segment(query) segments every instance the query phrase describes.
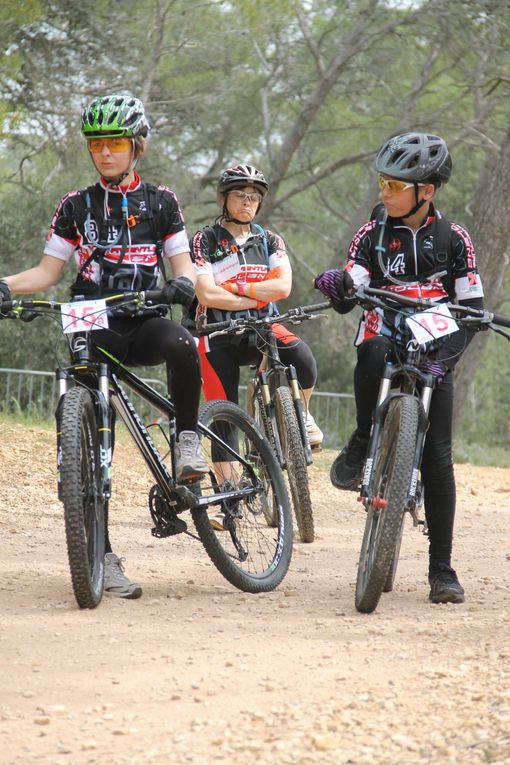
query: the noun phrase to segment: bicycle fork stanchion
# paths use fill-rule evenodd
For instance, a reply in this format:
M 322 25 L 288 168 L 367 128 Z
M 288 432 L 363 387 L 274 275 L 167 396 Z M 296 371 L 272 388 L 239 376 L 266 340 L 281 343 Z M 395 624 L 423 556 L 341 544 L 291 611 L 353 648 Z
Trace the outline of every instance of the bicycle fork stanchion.
M 109 395 L 110 397 L 108 368 L 105 363 L 99 364 L 97 403 L 98 405 L 98 427 L 99 455 L 102 493 L 100 498 L 105 499 L 111 498 L 112 436 L 112 432 L 110 414 Z
M 59 368 L 56 371 L 56 376 L 59 396 L 55 413 L 56 425 L 57 464 L 57 487 L 58 499 L 62 502 L 62 488 L 61 477 L 62 455 L 62 430 L 61 413 L 65 394 L 68 388 L 68 377 L 66 372 Z

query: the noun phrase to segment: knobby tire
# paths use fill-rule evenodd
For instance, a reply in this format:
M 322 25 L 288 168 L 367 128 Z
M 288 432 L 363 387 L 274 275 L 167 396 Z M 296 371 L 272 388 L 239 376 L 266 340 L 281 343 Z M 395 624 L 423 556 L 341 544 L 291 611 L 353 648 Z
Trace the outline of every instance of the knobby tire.
M 89 392 L 81 387 L 73 387 L 65 393 L 59 424 L 61 451 L 61 494 L 64 510 L 67 550 L 74 594 L 80 608 L 95 608 L 101 600 L 103 591 L 105 544 L 105 512 L 107 500 L 98 498 L 101 480 L 97 423 L 92 398 Z
M 193 520 L 198 534 L 213 564 L 228 581 L 242 591 L 254 593 L 271 591 L 280 584 L 288 570 L 292 554 L 293 534 L 290 504 L 282 472 L 273 450 L 250 416 L 238 406 L 228 401 L 212 401 L 202 406 L 199 417 L 200 421 L 219 435 L 227 429 L 236 436 L 239 453 L 253 466 L 255 477 L 254 481 L 239 461 L 225 460 L 218 456 L 218 447 L 209 436 L 202 436 L 203 450 L 210 465 L 209 486 L 206 478 L 202 485 L 202 494 L 208 493 L 210 486 L 218 492 L 225 490 L 224 477 L 233 489 L 256 486 L 257 494 L 250 498 L 226 502 L 208 509 L 199 508 L 192 511 Z M 276 513 L 275 528 L 268 526 L 266 517 L 269 507 Z M 225 475 L 219 475 L 219 465 L 225 465 Z M 243 549 L 240 555 L 236 543 Z
M 293 506 L 297 524 L 299 536 L 302 542 L 311 543 L 315 539 L 313 513 L 309 487 L 307 465 L 297 417 L 291 393 L 287 386 L 279 386 L 275 393 L 275 408 L 276 420 L 289 483 Z
M 391 568 L 398 560 L 399 543 L 407 499 L 411 481 L 414 456 L 419 420 L 419 401 L 411 396 L 397 397 L 390 403 L 381 434 L 379 448 L 375 458 L 374 472 L 373 497 L 385 502 L 385 507 L 368 507 L 365 528 L 359 560 L 356 585 L 355 604 L 358 611 L 365 613 L 374 612 L 382 593 L 389 583 L 389 577 L 394 578 L 395 570 L 391 575 Z

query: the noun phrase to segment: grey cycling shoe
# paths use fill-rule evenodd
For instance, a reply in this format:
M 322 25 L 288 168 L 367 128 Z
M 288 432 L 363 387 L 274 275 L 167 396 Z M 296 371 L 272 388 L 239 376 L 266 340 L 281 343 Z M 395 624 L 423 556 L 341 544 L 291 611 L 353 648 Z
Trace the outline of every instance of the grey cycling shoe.
M 129 599 L 136 599 L 142 596 L 142 589 L 140 585 L 131 581 L 124 573 L 123 559 L 119 558 L 115 553 L 111 552 L 105 554 L 104 589 L 105 593 L 114 596 Z

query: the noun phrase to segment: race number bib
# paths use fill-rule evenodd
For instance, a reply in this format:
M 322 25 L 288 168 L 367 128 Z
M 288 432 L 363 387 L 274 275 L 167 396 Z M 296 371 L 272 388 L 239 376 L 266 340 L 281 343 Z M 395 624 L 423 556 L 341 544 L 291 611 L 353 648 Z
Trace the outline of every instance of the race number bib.
M 415 338 L 420 344 L 424 344 L 433 340 L 453 333 L 460 330 L 448 307 L 446 304 L 438 304 L 438 305 L 418 313 L 406 318 L 406 322 L 410 328 Z
M 106 302 L 103 298 L 99 300 L 79 301 L 61 305 L 61 317 L 64 334 L 89 331 L 108 328 L 108 319 L 106 306 Z
M 222 260 L 211 264 L 214 278 L 216 284 L 220 284 L 239 275 L 241 271 L 239 260 L 237 254 L 231 254 Z

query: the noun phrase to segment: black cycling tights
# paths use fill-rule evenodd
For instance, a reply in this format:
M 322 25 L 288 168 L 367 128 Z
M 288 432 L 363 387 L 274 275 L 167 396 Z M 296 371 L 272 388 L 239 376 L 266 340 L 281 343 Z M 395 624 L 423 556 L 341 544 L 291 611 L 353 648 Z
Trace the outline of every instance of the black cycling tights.
M 166 364 L 168 391 L 175 407 L 177 434 L 184 430 L 196 431 L 201 389 L 201 378 L 199 357 L 194 339 L 184 327 L 172 321 L 159 317 L 149 318 L 114 318 L 109 320 L 110 329 L 106 330 L 99 330 L 92 333 L 94 342 L 107 350 L 120 361 L 128 365 L 139 366 L 154 366 L 162 363 Z M 108 531 L 108 521 L 106 517 L 106 552 L 112 552 Z
M 429 416 L 429 427 L 425 442 L 421 470 L 425 500 L 425 512 L 428 528 L 430 561 L 432 566 L 440 561 L 450 564 L 451 556 L 456 497 L 452 450 L 453 382 L 452 374 L 448 373 L 439 387 L 433 391 Z M 354 383 L 358 431 L 363 435 L 368 435 L 370 431 L 372 414 L 377 402 L 379 383 L 387 353 L 391 353 L 391 344 L 386 338 L 376 337 L 363 342 L 358 349 L 358 360 L 354 373 Z

